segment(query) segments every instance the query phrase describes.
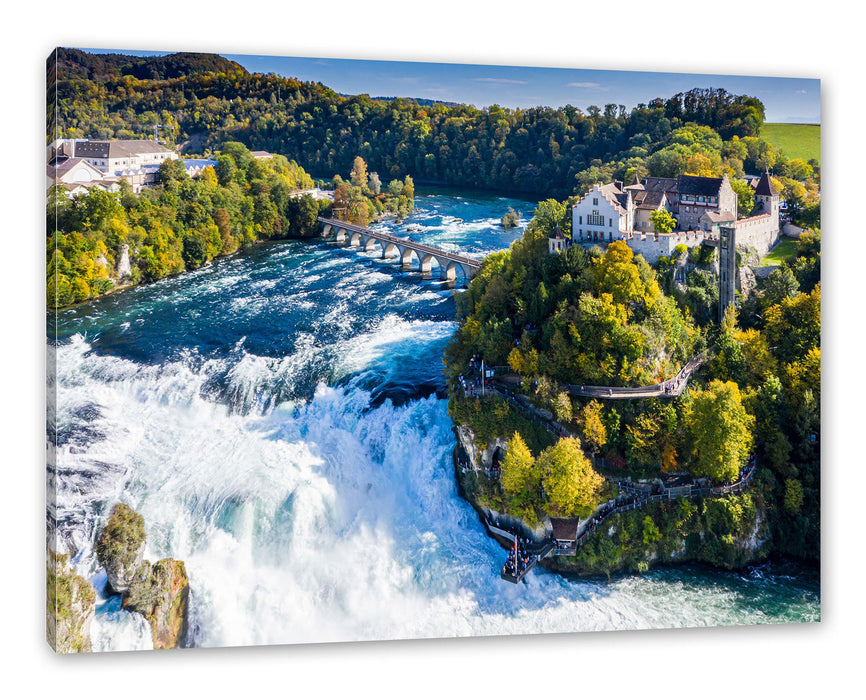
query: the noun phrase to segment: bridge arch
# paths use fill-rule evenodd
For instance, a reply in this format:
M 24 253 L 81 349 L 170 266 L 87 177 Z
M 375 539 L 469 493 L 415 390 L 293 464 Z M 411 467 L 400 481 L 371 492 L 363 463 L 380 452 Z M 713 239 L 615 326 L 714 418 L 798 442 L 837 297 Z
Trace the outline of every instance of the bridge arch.
M 404 269 L 411 269 L 413 256 L 419 261 L 419 266 L 420 268 L 421 260 L 419 255 L 414 249 L 406 247 L 402 247 L 401 250 L 401 263 Z
M 442 275 L 443 279 L 450 281 L 456 282 L 459 274 L 461 275 L 465 284 L 468 284 L 471 278 L 470 273 L 463 264 L 456 261 L 451 261 L 443 270 Z
M 362 246 L 365 252 L 373 252 L 378 245 L 382 245 L 380 241 L 374 237 L 370 236 L 362 237 Z
M 420 271 L 424 274 L 432 274 L 432 264 L 435 259 L 438 266 L 439 265 L 439 261 L 433 254 L 429 253 L 419 253 L 420 263 Z
M 382 254 L 382 259 L 398 257 L 402 259 L 403 255 L 403 250 L 398 245 L 393 242 L 386 242 L 382 244 L 383 249 Z

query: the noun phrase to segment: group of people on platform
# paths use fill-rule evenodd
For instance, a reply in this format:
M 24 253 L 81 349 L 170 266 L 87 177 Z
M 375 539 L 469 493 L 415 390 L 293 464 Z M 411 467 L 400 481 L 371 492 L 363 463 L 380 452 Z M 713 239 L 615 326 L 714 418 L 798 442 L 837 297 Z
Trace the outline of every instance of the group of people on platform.
M 481 361 L 478 357 L 474 356 L 469 360 L 469 370 L 467 375 L 460 375 L 459 380 L 466 396 L 472 396 L 481 392 L 483 379 L 481 375 Z
M 504 573 L 518 577 L 529 567 L 533 560 L 533 556 L 526 553 L 524 546 L 524 541 L 520 538 L 515 538 L 516 546 L 510 550 L 503 569 Z

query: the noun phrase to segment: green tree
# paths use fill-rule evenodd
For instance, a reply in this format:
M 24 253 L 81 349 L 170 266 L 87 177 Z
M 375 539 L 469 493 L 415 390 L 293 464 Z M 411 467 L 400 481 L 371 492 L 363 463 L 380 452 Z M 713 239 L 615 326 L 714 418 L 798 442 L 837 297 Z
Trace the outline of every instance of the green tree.
M 783 503 L 784 508 L 787 513 L 792 516 L 798 515 L 802 506 L 804 498 L 804 492 L 801 482 L 796 479 L 790 478 L 785 481 L 785 489 Z
M 194 269 L 201 266 L 207 260 L 206 243 L 204 236 L 199 231 L 190 231 L 183 237 L 183 250 L 182 255 L 187 269 Z
M 659 209 L 652 212 L 649 217 L 655 232 L 660 233 L 671 233 L 674 229 L 676 225 L 676 219 L 665 209 Z
M 570 210 L 565 204 L 554 199 L 548 199 L 539 202 L 534 212 L 535 225 L 548 237 L 552 235 L 557 225 L 567 237 L 570 236 L 571 228 L 571 217 Z
M 653 520 L 651 516 L 648 515 L 644 517 L 642 524 L 642 539 L 644 544 L 648 545 L 658 541 L 661 539 L 661 533 L 658 527 Z
M 755 206 L 754 191 L 750 185 L 744 180 L 733 178 L 730 182 L 732 188 L 737 197 L 737 213 L 739 217 L 745 217 L 750 215 Z
M 398 179 L 394 179 L 389 182 L 388 189 L 388 193 L 393 196 L 398 196 L 402 194 L 404 187 L 404 183 Z
M 819 282 L 809 294 L 802 293 L 794 297 L 786 298 L 780 303 L 770 307 L 765 314 L 765 331 L 770 346 L 776 348 L 775 355 L 780 362 L 787 363 L 803 359 L 809 351 L 820 346 L 821 320 L 820 308 L 821 296 L 820 284 Z
M 404 179 L 401 194 L 407 198 L 411 203 L 414 199 L 414 182 L 411 176 L 406 175 Z
M 769 275 L 764 284 L 763 299 L 767 307 L 781 303 L 786 299 L 794 297 L 800 292 L 799 282 L 790 268 L 784 265 L 775 270 Z
M 368 176 L 367 165 L 363 158 L 356 156 L 353 163 L 353 167 L 350 176 L 350 180 L 354 185 L 363 189 L 368 186 Z
M 593 455 L 597 454 L 600 450 L 607 442 L 607 430 L 602 417 L 602 406 L 600 402 L 596 400 L 592 400 L 579 411 L 579 422 L 584 441 L 591 450 Z
M 288 200 L 286 207 L 286 214 L 289 224 L 289 231 L 292 236 L 310 237 L 318 234 L 318 225 L 317 218 L 319 214 L 319 207 L 317 201 L 309 195 L 294 197 Z
M 519 432 L 515 432 L 509 442 L 502 464 L 501 480 L 505 493 L 512 497 L 531 492 L 538 486 L 539 481 L 533 468 L 534 464 L 534 459 L 528 447 Z
M 753 445 L 752 430 L 755 419 L 745 411 L 738 386 L 733 382 L 722 382 L 714 379 L 705 390 L 693 390 L 690 403 L 685 410 L 685 424 L 692 451 L 691 473 L 699 477 L 707 477 L 716 482 L 722 482 L 735 480 Z
M 553 406 L 556 419 L 561 423 L 569 423 L 573 418 L 573 409 L 570 397 L 567 392 L 559 392 L 554 399 Z
M 230 155 L 219 155 L 216 160 L 215 172 L 217 176 L 218 182 L 221 186 L 226 187 L 231 183 L 234 178 L 237 168 L 235 161 Z
M 537 468 L 542 476 L 542 483 L 546 497 L 545 504 L 547 512 L 560 517 L 587 517 L 602 502 L 605 484 L 603 477 L 594 471 L 589 461 L 582 451 L 580 441 L 576 438 L 567 437 L 561 439 L 554 445 L 542 451 L 537 461 Z
M 541 484 L 541 479 L 531 452 L 519 433 L 515 432 L 509 442 L 502 464 L 501 481 L 507 509 L 513 515 L 524 519 L 530 522 L 535 522 L 536 516 L 536 508 L 539 504 Z

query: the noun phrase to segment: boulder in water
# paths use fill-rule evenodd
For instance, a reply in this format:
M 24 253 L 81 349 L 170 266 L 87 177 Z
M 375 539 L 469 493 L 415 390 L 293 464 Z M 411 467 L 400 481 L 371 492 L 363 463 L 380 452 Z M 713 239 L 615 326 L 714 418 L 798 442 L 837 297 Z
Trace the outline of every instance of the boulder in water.
M 123 596 L 122 605 L 125 609 L 142 614 L 151 625 L 154 649 L 164 649 L 184 646 L 187 628 L 187 616 L 189 592 L 189 584 L 184 562 L 172 559 L 163 559 L 152 565 L 148 561 L 144 561 L 136 572 L 127 590 Z
M 107 571 L 109 586 L 114 593 L 122 593 L 126 591 L 132 578 L 142 563 L 145 543 L 144 518 L 124 503 L 118 503 L 113 507 L 107 523 L 103 529 L 96 543 L 97 560 Z

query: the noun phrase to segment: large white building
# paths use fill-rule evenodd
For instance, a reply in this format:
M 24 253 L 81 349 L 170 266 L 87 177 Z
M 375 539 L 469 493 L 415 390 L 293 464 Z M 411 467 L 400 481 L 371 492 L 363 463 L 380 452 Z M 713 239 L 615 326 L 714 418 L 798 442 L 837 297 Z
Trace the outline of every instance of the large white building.
M 48 146 L 47 154 L 49 187 L 59 184 L 64 186 L 70 197 L 85 188 L 96 186 L 116 191 L 119 180 L 125 180 L 131 185 L 133 192 L 139 192 L 142 188 L 156 184 L 160 166 L 166 161 L 180 158 L 176 152 L 153 140 L 112 140 L 58 139 Z M 192 177 L 197 177 L 206 167 L 215 165 L 215 161 L 204 159 L 182 159 L 187 173 Z
M 70 198 L 93 187 L 113 191 L 118 189 L 117 179 L 113 178 L 108 178 L 100 171 L 92 165 L 80 158 L 67 158 L 48 165 L 46 170 L 47 184 L 47 189 L 57 185 L 62 186 Z
M 755 208 L 748 217 L 737 219 L 737 197 L 726 175 L 716 178 L 682 175 L 677 178 L 647 178 L 625 187 L 619 180 L 605 185 L 597 184 L 572 208 L 572 243 L 592 242 L 607 243 L 617 240 L 625 240 L 631 248 L 653 264 L 662 256 L 670 256 L 676 246 L 682 243 L 689 248 L 706 240 L 718 240 L 720 225 L 736 225 L 738 244 L 754 249 L 762 256 L 779 240 L 779 195 L 772 183 L 767 171 L 761 178 L 750 183 L 755 191 Z M 678 223 L 673 233 L 656 233 L 650 219 L 652 212 L 663 209 L 674 216 Z
M 59 164 L 66 159 L 80 159 L 88 163 L 101 172 L 104 178 L 124 179 L 131 185 L 134 192 L 138 192 L 143 187 L 155 184 L 160 165 L 167 160 L 178 158 L 176 152 L 153 140 L 85 140 L 69 139 L 56 141 L 49 146 L 49 164 Z

